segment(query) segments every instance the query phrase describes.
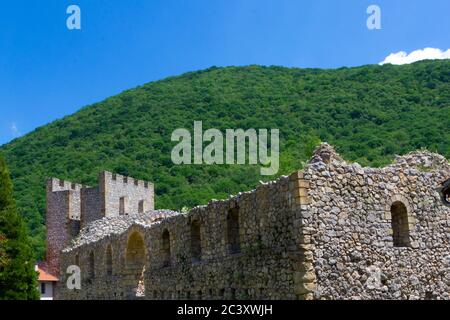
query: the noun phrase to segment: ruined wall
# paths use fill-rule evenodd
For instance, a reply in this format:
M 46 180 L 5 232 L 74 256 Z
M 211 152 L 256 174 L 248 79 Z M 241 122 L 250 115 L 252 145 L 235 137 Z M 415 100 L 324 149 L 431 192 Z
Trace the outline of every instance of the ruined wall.
M 300 232 L 297 228 L 301 213 L 299 200 L 294 189 L 296 185 L 295 179 L 285 177 L 274 183 L 263 185 L 253 192 L 244 193 L 225 201 L 215 201 L 206 206 L 198 207 L 185 215 L 181 214 L 169 218 L 161 222 L 151 223 L 138 217 L 127 217 L 105 218 L 101 222 L 92 224 L 89 229 L 98 229 L 84 235 L 76 245 L 63 253 L 62 270 L 75 263 L 78 254 L 83 277 L 82 290 L 66 290 L 65 285 L 66 275 L 62 280 L 59 298 L 69 299 L 106 298 L 111 299 L 136 298 L 136 289 L 142 293 L 142 288 L 138 288 L 139 279 L 145 284 L 145 299 L 245 299 L 291 299 L 304 298 L 301 288 L 304 256 L 298 245 Z M 136 271 L 136 264 L 128 261 L 136 259 L 126 255 L 138 252 L 137 245 L 130 245 L 132 237 L 139 238 L 135 235 L 141 235 L 145 246 L 145 273 Z M 239 251 L 235 244 L 231 253 L 228 216 L 231 210 L 237 210 L 239 225 Z M 194 259 L 192 229 L 195 220 L 200 226 L 201 259 Z M 95 277 L 89 277 L 90 259 L 91 252 L 95 254 Z M 109 244 L 112 252 L 112 274 L 108 274 L 107 255 Z M 162 238 L 169 232 L 170 254 L 167 253 L 167 245 Z M 161 215 L 157 211 L 152 217 Z M 106 232 L 108 228 L 117 232 Z
M 404 157 L 398 157 L 395 164 L 383 169 L 362 168 L 357 164 L 347 164 L 330 148 L 326 146 L 316 153 L 316 157 L 305 171 L 304 176 L 310 183 L 308 213 L 304 218 L 304 227 L 311 231 L 308 241 L 312 249 L 314 269 L 317 278 L 315 285 L 309 288 L 317 299 L 450 299 L 450 208 L 444 206 L 436 189 L 442 181 L 450 178 L 450 166 L 446 159 L 438 155 L 426 152 L 410 154 Z M 407 212 L 407 225 L 409 229 L 409 242 L 402 247 L 394 247 L 391 207 L 400 203 L 404 204 Z

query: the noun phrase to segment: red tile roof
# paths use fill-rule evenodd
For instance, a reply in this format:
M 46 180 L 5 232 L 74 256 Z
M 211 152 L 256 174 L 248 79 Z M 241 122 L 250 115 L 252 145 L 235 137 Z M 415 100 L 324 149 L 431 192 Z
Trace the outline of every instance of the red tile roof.
M 38 280 L 41 281 L 43 281 L 56 282 L 60 280 L 56 277 L 47 272 L 40 266 L 38 266 L 39 278 Z

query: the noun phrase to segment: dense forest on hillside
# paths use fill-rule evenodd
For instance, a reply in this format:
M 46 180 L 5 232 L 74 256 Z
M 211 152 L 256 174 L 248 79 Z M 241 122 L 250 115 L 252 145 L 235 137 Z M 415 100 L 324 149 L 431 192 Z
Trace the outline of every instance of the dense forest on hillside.
M 450 157 L 450 61 L 426 61 L 404 66 L 377 65 L 329 70 L 253 66 L 243 67 L 212 68 L 143 85 L 82 109 L 78 112 L 41 128 L 0 148 L 7 159 L 14 181 L 16 197 L 20 211 L 27 221 L 38 256 L 44 252 L 45 181 L 47 177 L 53 176 L 95 186 L 99 171 L 108 170 L 155 182 L 157 208 L 181 209 L 254 188 L 260 180 L 275 179 L 259 175 L 259 166 L 217 165 L 213 166 L 199 165 L 175 166 L 171 161 L 171 151 L 177 142 L 171 142 L 171 133 L 177 128 L 186 128 L 192 131 L 194 120 L 203 120 L 203 129 L 214 128 L 223 130 L 230 128 L 276 128 L 280 130 L 281 176 L 301 167 L 319 140 L 330 142 L 346 159 L 366 165 L 380 166 L 391 162 L 395 154 L 403 154 L 415 149 L 426 148 Z

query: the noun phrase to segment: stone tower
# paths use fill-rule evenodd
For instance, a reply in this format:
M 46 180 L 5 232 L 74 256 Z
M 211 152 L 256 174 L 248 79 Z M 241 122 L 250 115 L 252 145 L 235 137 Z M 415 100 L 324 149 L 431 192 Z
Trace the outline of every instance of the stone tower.
M 59 275 L 59 255 L 61 250 L 69 244 L 71 239 L 77 235 L 80 229 L 81 209 L 81 185 L 54 178 L 47 180 L 46 193 L 46 222 L 47 234 L 46 239 L 47 247 L 46 256 L 47 266 L 50 272 L 55 275 Z
M 48 269 L 52 274 L 59 275 L 59 257 L 61 250 L 69 245 L 71 241 L 79 234 L 81 228 L 85 227 L 90 223 L 105 217 L 143 213 L 154 209 L 154 187 L 152 183 L 104 171 L 100 174 L 97 187 L 88 187 L 55 178 L 48 179 L 46 196 L 47 204 L 46 210 L 47 248 L 46 260 Z

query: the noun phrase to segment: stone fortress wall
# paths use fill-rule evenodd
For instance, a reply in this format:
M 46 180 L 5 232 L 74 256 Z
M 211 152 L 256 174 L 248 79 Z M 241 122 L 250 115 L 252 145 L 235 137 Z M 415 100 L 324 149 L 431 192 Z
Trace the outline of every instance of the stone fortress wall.
M 89 232 L 84 233 L 70 248 L 64 250 L 62 263 L 63 267 L 80 262 L 82 273 L 82 290 L 69 291 L 62 288 L 64 292 L 63 298 L 102 299 L 135 298 L 141 280 L 145 285 L 145 299 L 182 299 L 199 298 L 203 299 L 236 298 L 295 298 L 302 293 L 295 288 L 301 284 L 301 277 L 293 278 L 301 271 L 303 255 L 295 241 L 299 235 L 294 228 L 297 219 L 298 201 L 289 190 L 290 178 L 283 178 L 276 182 L 262 186 L 254 192 L 244 193 L 230 200 L 213 202 L 207 206 L 197 207 L 187 214 L 159 211 L 154 211 L 144 215 L 130 215 L 125 225 L 122 217 L 102 220 L 92 224 Z
M 304 170 L 268 183 L 262 184 L 255 190 L 195 208 L 186 214 L 149 208 L 143 213 L 132 211 L 127 215 L 118 215 L 117 198 L 121 193 L 118 187 L 110 199 L 109 214 L 86 225 L 77 237 L 61 236 L 63 240 L 71 240 L 60 252 L 60 280 L 56 298 L 63 299 L 416 299 L 450 299 L 450 205 L 445 202 L 450 171 L 450 165 L 444 157 L 424 151 L 397 158 L 394 164 L 384 168 L 363 168 L 357 164 L 347 164 L 328 144 L 322 144 Z M 65 271 L 69 265 L 80 265 L 82 278 L 82 290 L 69 290 L 66 285 L 69 275 Z M 56 219 L 67 217 L 64 213 L 52 211 Z M 60 239 L 48 237 L 50 242 Z

